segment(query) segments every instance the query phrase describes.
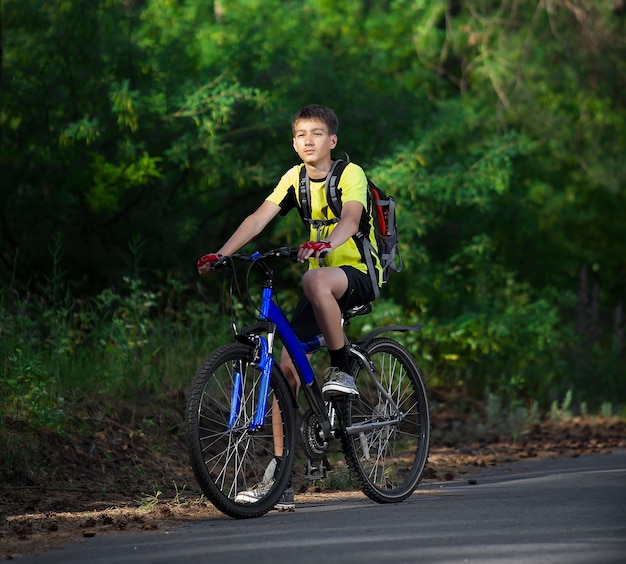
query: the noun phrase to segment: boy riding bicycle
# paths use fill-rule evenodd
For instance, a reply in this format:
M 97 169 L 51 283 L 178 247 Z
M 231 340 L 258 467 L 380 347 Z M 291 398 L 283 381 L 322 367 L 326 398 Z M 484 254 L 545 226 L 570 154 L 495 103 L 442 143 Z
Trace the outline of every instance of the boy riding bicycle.
M 285 173 L 273 191 L 256 210 L 246 218 L 218 252 L 206 254 L 198 260 L 199 275 L 207 275 L 211 266 L 221 255 L 232 255 L 258 235 L 279 214 L 284 215 L 294 207 L 302 214 L 298 191 L 303 166 L 310 182 L 311 219 L 308 240 L 299 248 L 298 257 L 299 262 L 308 261 L 308 268 L 302 279 L 303 296 L 296 306 L 291 323 L 298 337 L 303 340 L 322 332 L 330 355 L 330 367 L 325 370 L 322 390 L 325 400 L 341 396 L 356 398 L 359 393 L 353 378 L 349 374 L 349 359 L 342 326 L 342 311 L 370 302 L 375 298 L 372 280 L 364 257 L 354 237 L 359 232 L 369 239 L 375 250 L 377 246 L 371 217 L 367 209 L 367 180 L 362 168 L 349 162 L 339 179 L 338 189 L 341 193 L 342 205 L 340 217 L 335 218 L 326 198 L 326 183 L 334 166 L 330 151 L 337 146 L 338 119 L 333 110 L 319 105 L 309 105 L 298 110 L 292 121 L 293 147 L 302 161 Z M 297 397 L 299 389 L 299 380 L 295 367 L 284 348 L 279 365 Z M 284 510 L 294 510 L 293 489 L 290 485 L 276 508 Z M 264 494 L 262 485 L 257 489 L 241 493 L 241 499 L 253 501 Z M 375 256 L 374 265 L 379 286 L 383 280 L 379 262 Z M 282 453 L 282 445 L 275 443 L 274 448 L 278 461 Z M 273 426 L 281 423 L 273 420 Z

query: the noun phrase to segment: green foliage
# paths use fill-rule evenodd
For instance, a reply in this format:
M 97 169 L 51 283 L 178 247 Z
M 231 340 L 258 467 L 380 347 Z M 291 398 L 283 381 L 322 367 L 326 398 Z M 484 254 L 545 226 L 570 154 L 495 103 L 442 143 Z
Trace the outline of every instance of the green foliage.
M 131 389 L 138 383 L 138 391 L 142 389 L 154 390 L 154 384 L 143 381 L 144 369 L 159 352 L 159 346 L 155 349 L 148 348 L 151 344 L 151 335 L 153 331 L 153 321 L 151 311 L 156 305 L 156 294 L 145 290 L 140 281 L 124 278 L 129 293 L 120 295 L 110 290 L 104 291 L 96 297 L 96 310 L 104 313 L 106 319 L 110 319 L 108 335 L 102 335 L 98 342 L 102 356 L 108 360 L 108 369 L 103 370 L 103 383 L 115 389 Z
M 120 290 L 107 289 L 92 299 L 76 299 L 59 291 L 66 283 L 62 272 L 57 271 L 44 292 L 52 301 L 21 299 L 16 292 L 3 292 L 0 297 L 0 355 L 3 359 L 3 370 L 0 382 L 0 408 L 6 415 L 25 420 L 34 426 L 60 430 L 65 422 L 64 396 L 88 394 L 106 398 L 131 398 L 139 394 L 156 394 L 184 388 L 204 357 L 227 339 L 228 320 L 220 313 L 221 307 L 207 302 L 205 298 L 184 300 L 182 307 L 180 293 L 188 289 L 175 279 L 170 279 L 167 286 L 173 290 L 169 295 L 148 289 L 141 280 L 126 277 Z M 58 245 L 49 249 L 55 264 L 61 254 Z
M 4 385 L 23 413 L 57 407 L 52 399 L 69 389 L 97 389 L 113 394 L 178 387 L 188 380 L 203 355 L 224 338 L 218 288 L 196 285 L 195 259 L 205 251 L 217 249 L 249 210 L 256 208 L 294 158 L 289 121 L 297 107 L 314 101 L 332 106 L 340 116 L 338 156 L 344 151 L 397 199 L 405 272 L 393 278 L 370 318 L 354 321 L 353 331 L 389 322 L 423 323 L 423 332 L 402 337 L 421 362 L 431 385 L 463 388 L 482 398 L 497 397 L 503 406 L 525 405 L 530 398 L 547 411 L 569 393 L 593 411 L 609 401 L 617 411 L 626 403 L 623 311 L 626 292 L 626 224 L 621 216 L 626 196 L 626 100 L 622 77 L 626 75 L 623 9 L 611 1 L 559 0 L 532 3 L 396 0 L 392 2 L 241 0 L 125 1 L 3 0 L 0 89 L 0 263 Z M 302 242 L 297 216 L 272 226 L 255 245 Z
M 568 419 L 572 417 L 571 406 L 573 398 L 572 390 L 568 390 L 563 400 L 560 404 L 557 400 L 554 400 L 551 405 L 550 414 L 550 418 L 553 420 L 559 420 Z M 603 412 L 603 416 L 607 416 L 610 414 L 604 414 Z
M 64 398 L 57 394 L 54 384 L 42 360 L 36 357 L 32 358 L 25 358 L 22 349 L 17 349 L 7 357 L 3 375 L 0 385 L 1 396 L 6 399 L 2 402 L 5 414 L 24 420 L 35 426 L 40 426 L 53 430 L 61 430 L 65 417 L 63 409 Z

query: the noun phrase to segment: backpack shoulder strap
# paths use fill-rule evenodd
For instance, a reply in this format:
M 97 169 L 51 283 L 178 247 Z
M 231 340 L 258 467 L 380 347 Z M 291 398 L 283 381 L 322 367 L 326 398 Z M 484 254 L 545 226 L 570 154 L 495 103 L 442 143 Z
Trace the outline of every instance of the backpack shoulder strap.
M 306 171 L 306 167 L 303 165 L 300 170 L 299 181 L 299 201 L 302 219 L 304 220 L 305 224 L 311 219 L 310 184 L 310 180 Z
M 339 187 L 339 180 L 343 172 L 350 161 L 348 155 L 345 156 L 349 159 L 344 161 L 340 159 L 336 161 L 326 180 L 326 201 L 328 202 L 328 206 L 338 219 L 341 215 L 341 190 Z
M 342 174 L 349 162 L 349 157 L 346 153 L 346 160 L 339 159 L 335 161 L 327 179 L 326 186 L 326 195 L 328 204 L 335 217 L 340 218 L 342 206 L 341 195 L 341 191 L 339 188 L 339 181 Z
M 326 180 L 327 201 L 335 216 L 339 218 L 341 211 L 341 192 L 338 188 L 339 179 L 349 160 L 349 156 L 347 161 L 339 159 L 334 161 L 328 174 Z M 303 220 L 307 223 L 311 222 L 310 180 L 306 170 L 306 166 L 302 166 L 300 170 L 299 183 L 299 201 Z

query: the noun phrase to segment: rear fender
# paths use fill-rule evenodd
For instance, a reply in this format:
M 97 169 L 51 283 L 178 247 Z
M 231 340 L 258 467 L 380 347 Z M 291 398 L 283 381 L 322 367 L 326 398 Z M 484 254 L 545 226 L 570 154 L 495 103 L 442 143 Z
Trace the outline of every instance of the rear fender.
M 368 333 L 363 336 L 357 341 L 356 345 L 363 347 L 367 346 L 372 340 L 382 334 L 390 332 L 395 332 L 420 331 L 423 325 L 419 324 L 416 324 L 414 325 L 394 325 L 381 327 L 374 330 Z

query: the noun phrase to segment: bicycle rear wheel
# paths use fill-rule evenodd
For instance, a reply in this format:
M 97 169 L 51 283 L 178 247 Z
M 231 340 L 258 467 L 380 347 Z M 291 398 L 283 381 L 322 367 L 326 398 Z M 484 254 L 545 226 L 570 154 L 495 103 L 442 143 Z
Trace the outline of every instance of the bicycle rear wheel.
M 358 400 L 338 402 L 338 406 L 347 430 L 342 436 L 342 445 L 347 464 L 363 492 L 371 499 L 379 503 L 401 502 L 412 494 L 422 477 L 428 458 L 430 439 L 430 419 L 426 392 L 420 369 L 406 348 L 397 342 L 387 338 L 378 338 L 371 341 L 362 351 L 370 361 L 378 382 L 390 397 L 385 396 L 372 380 L 360 360 L 355 361 L 352 372 L 359 388 L 360 396 Z
M 256 365 L 253 348 L 245 344 L 233 343 L 219 348 L 201 364 L 191 386 L 187 409 L 187 429 L 189 456 L 195 476 L 204 494 L 220 511 L 234 518 L 258 517 L 272 509 L 286 488 L 293 467 L 295 436 L 295 419 L 293 395 L 279 367 L 275 365 L 270 380 L 264 427 L 258 430 L 250 430 L 257 406 L 261 374 Z M 263 485 L 264 496 L 252 501 L 236 499 L 242 492 L 252 490 L 259 484 Z M 282 457 L 276 467 L 275 461 L 273 425 L 276 429 L 277 437 L 283 444 Z

